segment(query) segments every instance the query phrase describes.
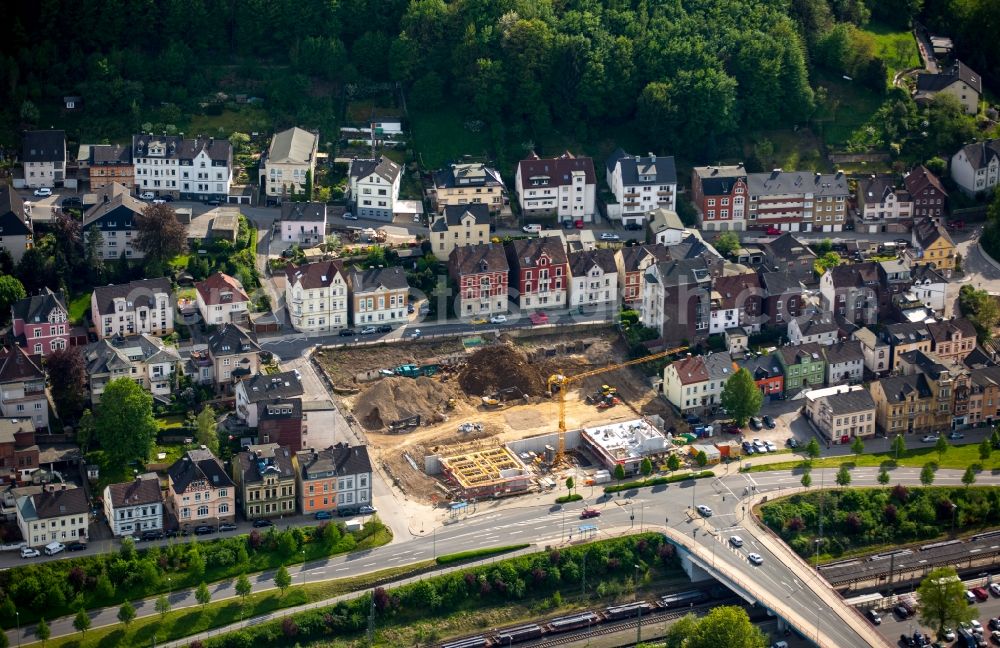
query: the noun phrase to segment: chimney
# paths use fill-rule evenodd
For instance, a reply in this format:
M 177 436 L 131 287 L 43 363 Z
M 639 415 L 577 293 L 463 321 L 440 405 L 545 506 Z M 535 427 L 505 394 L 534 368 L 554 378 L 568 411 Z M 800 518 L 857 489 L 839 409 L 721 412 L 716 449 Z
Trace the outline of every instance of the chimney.
M 651 163 L 655 163 L 656 161 L 656 157 L 655 153 L 650 152 L 649 155 L 649 157 L 651 161 Z

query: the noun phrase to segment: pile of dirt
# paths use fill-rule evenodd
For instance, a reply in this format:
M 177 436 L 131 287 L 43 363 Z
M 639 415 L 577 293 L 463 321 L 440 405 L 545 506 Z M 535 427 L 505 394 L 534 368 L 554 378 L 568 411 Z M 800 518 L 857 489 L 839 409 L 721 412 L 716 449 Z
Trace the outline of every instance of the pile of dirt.
M 458 377 L 459 384 L 466 394 L 478 396 L 485 396 L 510 387 L 515 387 L 531 396 L 540 396 L 546 392 L 546 381 L 548 377 L 537 364 L 530 363 L 525 353 L 511 343 L 503 343 L 480 349 L 470 355 L 466 364 Z
M 429 377 L 412 378 L 400 377 L 389 377 L 379 381 L 358 395 L 353 404 L 353 412 L 358 421 L 368 430 L 377 430 L 385 428 L 392 422 L 419 415 L 421 419 L 421 424 L 435 423 L 444 420 L 442 414 L 450 397 L 454 396 L 453 389 Z

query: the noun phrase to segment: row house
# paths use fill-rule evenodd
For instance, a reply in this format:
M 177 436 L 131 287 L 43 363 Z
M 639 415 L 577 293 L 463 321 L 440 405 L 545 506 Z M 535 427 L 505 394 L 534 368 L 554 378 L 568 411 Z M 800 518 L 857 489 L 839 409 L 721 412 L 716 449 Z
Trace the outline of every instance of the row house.
M 18 345 L 32 355 L 47 356 L 57 350 L 69 348 L 73 339 L 65 298 L 62 292 L 55 292 L 45 287 L 39 294 L 26 297 L 14 303 L 11 307 L 12 333 Z
M 566 308 L 569 278 L 569 265 L 566 250 L 558 237 L 540 237 L 536 238 L 513 240 L 505 249 L 511 279 L 509 283 L 517 292 L 513 296 L 522 312 L 548 308 Z
M 265 401 L 296 398 L 303 395 L 304 390 L 299 373 L 295 371 L 287 371 L 274 374 L 257 374 L 240 381 L 235 388 L 235 412 L 239 420 L 251 428 L 256 428 L 258 424 L 258 404 Z
M 948 194 L 939 178 L 923 165 L 918 165 L 909 172 L 903 178 L 904 185 L 913 202 L 912 214 L 914 218 L 941 218 L 946 214 Z
M 212 386 L 217 392 L 230 393 L 234 390 L 234 383 L 259 373 L 261 349 L 254 334 L 236 325 L 224 324 L 216 331 L 209 335 L 204 349 L 198 349 L 191 352 L 187 372 L 199 384 Z
M 244 518 L 248 520 L 264 519 L 296 515 L 296 473 L 293 463 L 293 452 L 287 447 L 274 443 L 249 446 L 243 451 L 236 454 L 232 463 L 233 477 L 236 486 L 237 504 Z
M 455 313 L 463 317 L 479 316 L 488 317 L 507 313 L 509 306 L 509 267 L 505 250 L 501 245 L 492 243 L 454 247 L 448 258 L 448 268 L 449 276 L 456 286 Z
M 823 345 L 830 345 L 835 343 L 839 336 L 839 326 L 830 319 L 824 319 L 808 317 L 803 317 L 790 320 L 787 329 L 789 344 L 796 345 L 810 343 L 817 343 Z
M 218 272 L 199 282 L 195 282 L 196 303 L 199 314 L 206 325 L 244 324 L 248 321 L 250 299 L 241 282 L 236 278 L 222 272 Z
M 874 325 L 879 320 L 882 299 L 880 299 L 881 289 L 878 264 L 871 262 L 864 262 L 837 266 L 826 271 L 820 279 L 820 290 L 823 312 L 832 317 L 840 317 L 860 326 Z
M 315 185 L 315 170 L 318 150 L 319 134 L 295 127 L 274 134 L 267 150 L 262 156 L 259 165 L 259 185 L 268 203 L 282 203 L 290 197 L 304 194 L 310 185 Z
M 787 273 L 797 280 L 806 285 L 814 284 L 816 280 L 816 274 L 814 268 L 817 255 L 808 245 L 791 234 L 787 233 L 760 244 L 764 267 L 773 272 Z
M 758 274 L 754 272 L 717 277 L 713 282 L 709 332 L 713 334 L 721 333 L 738 326 L 751 334 L 760 331 L 763 312 L 763 291 Z
M 919 302 L 938 315 L 945 315 L 950 309 L 948 302 L 948 281 L 941 273 L 927 265 L 921 265 L 912 269 L 910 273 L 912 283 L 908 292 L 904 297 Z
M 24 202 L 20 195 L 10 186 L 0 187 L 0 250 L 6 250 L 15 264 L 19 263 L 26 250 L 33 246 L 33 225 L 27 213 Z
M 155 135 L 151 133 L 134 135 L 131 148 L 134 167 L 134 179 L 137 192 L 183 199 L 200 201 L 215 200 L 227 202 L 232 181 L 233 161 L 233 146 L 228 140 L 202 137 L 185 139 L 181 136 Z
M 27 417 L 0 418 L 0 484 L 9 485 L 30 482 L 32 473 L 39 469 L 40 451 L 36 441 L 36 431 L 32 419 Z
M 167 469 L 167 507 L 181 532 L 187 532 L 204 525 L 217 526 L 221 523 L 231 523 L 235 521 L 235 486 L 222 464 L 209 450 L 203 448 L 188 451 Z
M 764 321 L 771 327 L 785 328 L 788 322 L 802 315 L 805 305 L 805 295 L 802 283 L 789 273 L 783 272 L 761 272 L 759 276 L 764 293 L 763 304 Z
M 785 346 L 780 348 L 776 354 L 784 373 L 784 386 L 787 394 L 803 388 L 824 385 L 826 378 L 826 364 L 823 353 L 823 347 L 815 342 L 798 346 Z
M 297 452 L 307 445 L 305 441 L 309 432 L 306 423 L 307 417 L 303 409 L 303 402 L 301 398 L 273 398 L 257 402 L 257 438 L 259 444 L 276 443 Z
M 806 402 L 804 409 L 805 416 L 828 444 L 850 444 L 854 438 L 866 439 L 875 437 L 876 404 L 871 394 L 861 386 L 849 386 L 840 385 L 808 392 L 804 395 Z
M 951 427 L 954 404 L 954 388 L 957 377 L 966 371 L 962 366 L 949 367 L 941 363 L 936 356 L 919 351 L 911 351 L 901 355 L 898 359 L 897 368 L 900 374 L 905 376 L 919 374 L 924 376 L 932 392 L 932 401 L 929 416 L 935 428 L 939 431 L 943 431 Z
M 282 203 L 278 226 L 282 242 L 300 244 L 306 247 L 320 244 L 325 240 L 327 227 L 327 204 L 319 202 L 292 202 L 286 201 Z
M 127 259 L 140 259 L 144 257 L 144 253 L 136 247 L 134 242 L 138 232 L 137 221 L 142 217 L 147 205 L 130 194 L 128 186 L 115 182 L 106 185 L 96 192 L 96 203 L 84 212 L 82 228 L 87 245 L 92 246 L 103 259 L 118 259 L 123 256 Z
M 646 271 L 654 264 L 667 261 L 668 255 L 666 247 L 658 243 L 622 247 L 615 251 L 619 295 L 626 306 L 633 307 L 641 305 L 642 301 L 644 288 L 643 284 Z
M 104 390 L 111 381 L 123 378 L 131 380 L 150 392 L 154 398 L 162 402 L 168 402 L 180 374 L 181 358 L 175 347 L 167 346 L 159 339 L 146 334 L 104 338 L 82 348 L 82 354 L 86 370 L 90 400 L 93 405 L 99 404 Z
M 445 261 L 456 247 L 486 244 L 490 242 L 490 207 L 484 203 L 462 205 L 445 205 L 442 213 L 435 217 L 430 226 L 429 238 L 434 256 Z
M 129 188 L 134 186 L 134 166 L 132 162 L 132 150 L 130 146 L 117 144 L 89 145 L 89 153 L 87 163 L 91 191 L 105 188 L 115 182 Z
M 967 381 L 961 388 L 956 381 L 956 404 L 960 398 L 959 390 L 964 387 L 967 391 L 968 409 L 965 421 L 960 421 L 957 410 L 955 420 L 956 424 L 977 425 L 981 423 L 992 424 L 1000 415 L 1000 366 L 989 366 L 971 369 Z
M 30 420 L 36 430 L 47 430 L 49 425 L 49 406 L 46 391 L 46 375 L 38 364 L 19 346 L 14 346 L 10 349 L 0 348 L 0 415 L 7 418 L 15 418 L 21 420 Z
M 673 156 L 657 156 L 651 152 L 648 156 L 632 156 L 619 147 L 606 161 L 606 177 L 607 183 L 620 209 L 619 219 L 624 226 L 635 225 L 643 225 L 647 214 L 657 208 L 664 208 L 672 211 L 676 210 L 677 178 L 675 162 Z
M 894 176 L 886 174 L 873 174 L 858 181 L 856 194 L 858 214 L 855 225 L 858 232 L 876 233 L 881 232 L 907 232 L 914 213 L 914 200 L 907 188 L 896 186 Z
M 695 167 L 692 172 L 692 201 L 697 212 L 699 228 L 705 231 L 725 231 L 729 230 L 742 231 L 747 229 L 748 181 L 746 169 L 741 164 L 730 166 L 717 166 Z
M 312 515 L 321 511 L 346 512 L 357 511 L 361 506 L 372 505 L 372 466 L 366 446 L 351 446 L 341 443 L 318 451 L 311 448 L 295 454 L 296 478 L 300 512 L 305 515 Z
M 597 249 L 572 252 L 567 256 L 571 279 L 569 290 L 569 306 L 581 308 L 585 306 L 603 308 L 612 310 L 618 307 L 618 279 L 614 252 L 606 247 Z
M 851 384 L 860 383 L 863 378 L 865 357 L 861 342 L 854 340 L 839 340 L 833 343 L 823 346 L 823 353 L 826 364 L 826 383 L 831 386 L 846 383 Z
M 896 435 L 906 433 L 924 433 L 938 430 L 934 413 L 935 402 L 934 395 L 927 379 L 923 374 L 891 376 L 872 383 L 869 390 L 876 403 L 876 427 L 886 435 Z
M 91 296 L 91 316 L 97 337 L 101 339 L 112 336 L 129 336 L 139 334 L 147 334 L 157 336 L 170 335 L 174 330 L 174 315 L 171 297 L 172 286 L 169 279 L 165 278 L 136 280 L 126 284 L 109 285 L 95 288 Z
M 898 370 L 900 356 L 911 351 L 920 351 L 924 353 L 932 353 L 932 339 L 927 324 L 923 322 L 903 322 L 886 325 L 882 330 L 881 335 L 883 341 L 891 346 L 892 358 L 891 370 Z
M 877 335 L 874 331 L 866 327 L 862 327 L 852 333 L 851 337 L 861 344 L 864 368 L 875 377 L 882 376 L 891 370 L 891 348 L 890 344 Z
M 712 277 L 708 262 L 703 258 L 670 260 L 652 265 L 645 274 L 643 301 L 641 312 L 642 323 L 646 326 L 655 329 L 660 337 L 670 346 L 685 340 L 687 344 L 695 345 L 707 339 L 710 325 Z
M 756 354 L 745 358 L 740 367 L 746 369 L 750 374 L 763 395 L 767 398 L 774 400 L 783 398 L 784 389 L 784 371 L 777 354 Z
M 777 169 L 769 173 L 754 173 L 747 176 L 749 200 L 747 211 L 748 229 L 774 229 L 793 232 L 841 232 L 846 219 L 850 194 L 847 178 L 841 171 L 835 174 L 812 174 L 802 171 L 787 172 Z
M 352 159 L 348 172 L 350 195 L 350 204 L 357 217 L 391 222 L 399 195 L 402 172 L 402 166 L 381 155 L 378 159 Z
M 21 161 L 23 168 L 25 184 L 28 189 L 61 187 L 66 177 L 67 155 L 65 130 L 36 130 L 25 132 L 22 139 Z
M 596 176 L 593 161 L 588 157 L 577 157 L 567 151 L 558 157 L 543 159 L 533 152 L 528 159 L 519 161 L 515 177 L 515 185 L 522 214 L 526 219 L 541 216 L 555 216 L 557 221 L 575 221 L 592 222 L 595 211 L 596 191 Z
M 146 531 L 155 532 L 164 530 L 164 503 L 159 477 L 154 473 L 147 473 L 138 476 L 130 482 L 110 484 L 104 488 L 103 495 L 104 513 L 114 536 L 139 536 Z
M 436 171 L 433 175 L 434 192 L 436 207 L 439 213 L 449 206 L 460 206 L 480 204 L 486 205 L 490 213 L 497 213 L 503 209 L 505 188 L 499 171 L 480 163 L 463 163 L 461 164 L 451 164 L 446 168 Z
M 28 546 L 39 547 L 52 542 L 66 542 L 87 540 L 90 515 L 90 505 L 84 489 L 65 484 L 50 484 L 40 493 L 18 497 L 16 504 L 16 514 L 18 527 L 22 538 Z
M 952 156 L 949 167 L 952 179 L 962 192 L 969 196 L 976 196 L 992 192 L 1000 182 L 1000 139 L 991 139 L 966 145 Z
M 891 306 L 897 306 L 906 299 L 906 295 L 910 290 L 913 284 L 913 271 L 907 264 L 897 259 L 878 262 L 877 272 L 879 281 L 880 317 L 884 314 L 893 314 Z
M 927 322 L 926 327 L 931 339 L 931 352 L 945 363 L 962 363 L 975 348 L 977 339 L 975 328 L 969 320 L 964 318 L 959 318 L 940 322 Z
M 292 328 L 299 332 L 310 333 L 332 333 L 349 326 L 348 305 L 349 301 L 347 277 L 339 261 L 321 261 L 290 268 L 285 269 L 285 282 L 284 299 Z
M 915 222 L 912 232 L 912 246 L 904 250 L 904 256 L 912 267 L 926 265 L 938 271 L 946 278 L 950 278 L 951 274 L 955 267 L 956 246 L 944 227 L 933 219 L 927 218 Z
M 355 269 L 348 274 L 348 284 L 354 325 L 360 327 L 368 325 L 389 325 L 404 324 L 407 320 L 407 304 L 409 289 L 405 273 L 400 267 Z

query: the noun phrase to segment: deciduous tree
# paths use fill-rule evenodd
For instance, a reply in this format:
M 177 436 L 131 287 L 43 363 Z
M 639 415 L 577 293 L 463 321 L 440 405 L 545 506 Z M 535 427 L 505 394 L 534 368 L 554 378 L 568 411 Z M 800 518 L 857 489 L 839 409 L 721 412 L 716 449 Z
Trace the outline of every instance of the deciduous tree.
M 751 623 L 745 610 L 736 606 L 723 606 L 714 608 L 706 615 L 700 619 L 684 644 L 684 648 L 717 648 L 724 646 L 731 648 L 765 648 L 767 644 L 765 636 L 759 628 Z
M 121 605 L 117 614 L 117 617 L 120 622 L 125 625 L 127 629 L 130 624 L 136 617 L 136 611 L 132 604 L 128 600 Z
M 859 437 L 855 437 L 851 445 L 851 450 L 855 455 L 859 456 L 864 453 L 865 447 L 863 440 Z
M 60 417 L 66 421 L 76 421 L 83 411 L 87 390 L 87 374 L 84 359 L 79 347 L 69 347 L 63 349 L 59 349 L 46 356 L 44 360 L 53 399 Z
M 238 596 L 240 596 L 242 601 L 245 603 L 246 598 L 252 593 L 253 588 L 251 583 L 246 574 L 241 574 L 238 578 L 235 585 L 235 590 Z
M 920 481 L 925 486 L 930 486 L 933 484 L 935 477 L 935 468 L 933 463 L 925 463 L 920 472 Z
M 966 487 L 970 486 L 975 483 L 977 478 L 975 469 L 971 466 L 968 466 L 965 471 L 962 478 L 962 482 Z
M 134 460 L 145 461 L 151 452 L 157 430 L 157 426 L 152 412 L 152 396 L 129 378 L 120 378 L 109 382 L 106 386 L 97 410 L 96 421 L 97 436 L 101 446 L 112 465 L 123 466 Z
M 24 287 L 18 279 L 12 276 L 5 275 L 0 277 L 0 323 L 6 323 L 10 318 L 10 309 L 11 305 L 26 297 L 26 292 Z
M 745 425 L 748 419 L 758 413 L 763 401 L 763 395 L 747 369 L 741 368 L 727 380 L 721 394 L 721 404 L 734 419 L 737 425 L 741 427 Z
M 171 604 L 166 594 L 158 596 L 154 604 L 154 609 L 160 616 L 161 622 L 170 611 L 171 609 Z
M 200 583 L 195 592 L 195 596 L 196 600 L 202 607 L 203 610 L 211 600 L 212 596 L 210 591 L 204 582 Z
M 954 567 L 942 567 L 933 570 L 922 580 L 917 590 L 920 602 L 919 610 L 921 622 L 936 629 L 939 635 L 946 626 L 953 627 L 970 620 L 975 616 L 966 599 L 965 588 Z
M 43 647 L 52 634 L 49 626 L 44 618 L 40 618 L 38 623 L 36 626 L 35 634 L 41 642 Z
M 274 577 L 275 586 L 279 588 L 283 597 L 287 589 L 291 586 L 292 580 L 290 575 L 286 567 L 282 564 L 277 570 Z
M 219 440 L 215 410 L 207 404 L 198 415 L 196 419 L 196 439 L 199 444 L 204 445 L 216 455 L 219 453 Z
M 838 471 L 835 480 L 839 486 L 844 487 L 850 485 L 851 481 L 851 475 L 849 470 L 846 466 L 842 465 Z
M 150 204 L 143 210 L 143 214 L 135 219 L 136 233 L 133 245 L 138 250 L 145 254 L 145 263 L 155 263 L 164 264 L 183 252 L 186 248 L 187 242 L 187 227 L 178 220 L 173 208 L 166 204 Z
M 85 610 L 79 610 L 74 618 L 73 626 L 85 639 L 85 634 L 91 625 L 91 619 Z

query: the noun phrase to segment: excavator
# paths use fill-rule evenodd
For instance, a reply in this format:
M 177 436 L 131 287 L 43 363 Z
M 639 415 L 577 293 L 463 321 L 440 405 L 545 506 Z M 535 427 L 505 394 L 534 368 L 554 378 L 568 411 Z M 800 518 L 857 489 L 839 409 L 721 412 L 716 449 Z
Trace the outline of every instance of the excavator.
M 566 425 L 565 414 L 565 399 L 569 386 L 589 377 L 617 370 L 623 368 L 668 357 L 688 350 L 689 346 L 680 346 L 635 359 L 583 372 L 572 376 L 567 376 L 560 373 L 551 375 L 547 381 L 547 388 L 550 396 L 554 396 L 558 393 L 559 404 L 558 449 L 553 465 L 559 465 L 564 458 Z M 617 390 L 607 385 L 602 385 L 602 394 L 617 399 Z

